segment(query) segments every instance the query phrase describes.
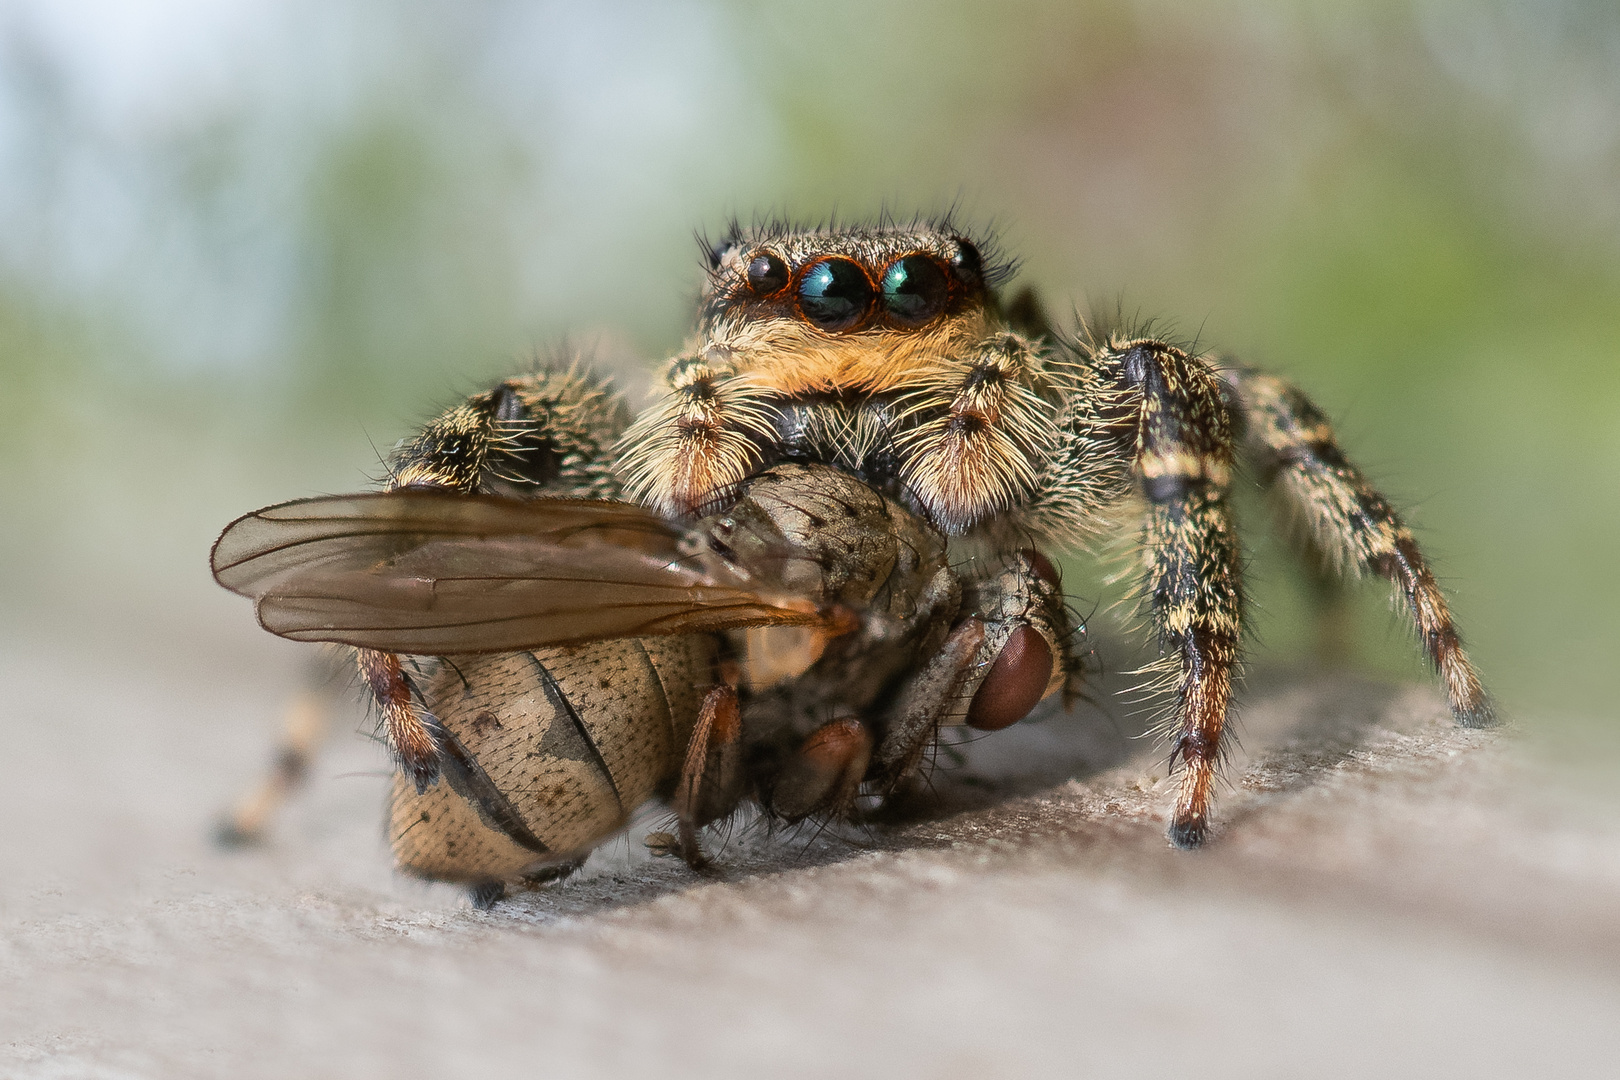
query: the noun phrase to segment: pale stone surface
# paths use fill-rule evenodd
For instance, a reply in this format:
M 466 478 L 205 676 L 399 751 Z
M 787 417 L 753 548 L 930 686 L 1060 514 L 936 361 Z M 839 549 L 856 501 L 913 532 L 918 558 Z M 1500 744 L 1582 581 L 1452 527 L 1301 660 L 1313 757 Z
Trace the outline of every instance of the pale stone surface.
M 1 718 L 8 752 L 0 945 L 0 1076 L 25 1078 L 583 1076 L 1518 1076 L 1609 1075 L 1620 1049 L 1620 831 L 1607 805 L 1560 792 L 1557 771 L 1533 761 L 1516 736 L 1455 730 L 1432 690 L 1305 674 L 1253 680 L 1212 846 L 1194 855 L 1169 850 L 1161 836 L 1169 796 L 1156 753 L 1115 703 L 985 737 L 937 774 L 941 803 L 924 817 L 840 838 L 733 833 L 710 880 L 640 849 L 650 819 L 599 854 L 575 881 L 477 913 L 453 890 L 393 878 L 380 837 L 384 757 L 346 728 L 264 848 L 226 853 L 209 846 L 208 822 L 268 754 L 270 707 L 290 682 L 292 651 L 246 669 L 244 638 L 194 646 L 185 668 L 114 656 L 86 680 L 77 654 L 44 646 L 8 649 L 0 673 L 14 691 Z

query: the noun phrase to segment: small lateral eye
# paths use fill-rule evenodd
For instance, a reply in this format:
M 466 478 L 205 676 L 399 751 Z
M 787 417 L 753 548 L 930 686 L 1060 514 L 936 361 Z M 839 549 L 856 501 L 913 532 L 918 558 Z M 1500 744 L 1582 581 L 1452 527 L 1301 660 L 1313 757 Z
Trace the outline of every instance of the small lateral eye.
M 896 321 L 905 325 L 918 326 L 931 320 L 943 311 L 948 301 L 950 288 L 945 272 L 935 260 L 923 255 L 908 255 L 894 262 L 885 273 L 882 280 L 882 298 L 889 315 Z
M 798 286 L 799 307 L 805 318 L 822 329 L 832 331 L 849 329 L 862 321 L 870 309 L 874 296 L 874 290 L 863 269 L 855 261 L 834 256 L 814 264 L 803 273 Z
M 966 239 L 957 238 L 957 253 L 952 261 L 952 267 L 958 278 L 968 284 L 976 286 L 982 284 L 983 268 L 981 255 L 977 247 Z
M 776 293 L 786 286 L 789 276 L 788 268 L 780 258 L 766 250 L 755 255 L 748 264 L 747 275 L 750 286 L 756 293 L 763 296 Z

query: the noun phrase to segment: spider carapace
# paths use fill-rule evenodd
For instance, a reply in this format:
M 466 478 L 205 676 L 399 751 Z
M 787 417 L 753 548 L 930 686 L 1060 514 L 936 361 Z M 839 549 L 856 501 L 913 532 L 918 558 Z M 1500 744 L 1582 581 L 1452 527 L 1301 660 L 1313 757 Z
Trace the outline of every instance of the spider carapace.
M 1080 682 L 1075 629 L 1048 558 L 1107 541 L 1134 520 L 1144 618 L 1154 633 L 1171 693 L 1163 734 L 1181 774 L 1168 836 L 1178 847 L 1204 842 L 1230 709 L 1245 607 L 1241 547 L 1230 507 L 1234 470 L 1242 461 L 1305 522 L 1310 541 L 1345 575 L 1378 574 L 1394 584 L 1459 723 L 1480 727 L 1493 717 L 1442 596 L 1405 523 L 1348 461 L 1323 415 L 1298 390 L 1276 378 L 1145 334 L 1052 329 L 1028 293 L 1004 304 L 997 293 L 1009 268 L 949 223 L 822 229 L 736 228 L 706 251 L 708 280 L 685 348 L 669 361 L 657 400 L 633 420 L 619 397 L 578 367 L 550 367 L 476 394 L 400 445 L 390 465 L 389 489 L 444 489 L 465 501 L 345 502 L 269 509 L 228 528 L 214 555 L 220 581 L 259 599 L 264 624 L 279 633 L 357 645 L 360 667 L 410 785 L 396 789 L 395 826 L 430 819 L 417 805 L 442 770 L 477 811 L 486 833 L 527 844 L 507 870 L 596 844 L 622 820 L 628 800 L 662 793 L 680 812 L 687 856 L 701 860 L 691 832 L 747 794 L 788 818 L 847 813 L 860 792 L 882 796 L 918 770 L 942 723 L 966 722 L 985 730 L 1021 720 L 1044 696 Z M 521 834 L 511 824 L 509 783 L 473 767 L 501 724 L 534 727 L 534 719 L 502 719 L 472 699 L 516 701 L 512 686 L 547 694 L 583 737 L 592 720 L 559 681 L 559 664 L 584 676 L 626 664 L 609 640 L 641 641 L 638 664 L 659 668 L 670 731 L 633 791 L 614 783 L 606 806 L 566 847 L 535 841 L 536 816 Z M 660 621 L 626 616 L 614 593 L 576 595 L 554 582 L 583 580 L 658 593 L 675 531 L 712 569 L 681 580 L 686 604 Z M 469 881 L 502 876 L 435 846 L 429 858 L 395 831 L 400 862 L 429 875 Z M 399 654 L 502 653 L 520 658 L 423 669 Z M 555 498 L 567 529 L 495 502 Z M 519 564 L 510 545 L 546 532 L 546 548 Z M 636 729 L 635 707 L 591 743 Z M 400 599 L 437 574 L 430 603 Z M 534 785 L 510 781 L 525 800 L 557 802 Z M 355 520 L 393 545 L 355 540 Z M 595 752 L 593 768 L 611 777 L 611 752 Z

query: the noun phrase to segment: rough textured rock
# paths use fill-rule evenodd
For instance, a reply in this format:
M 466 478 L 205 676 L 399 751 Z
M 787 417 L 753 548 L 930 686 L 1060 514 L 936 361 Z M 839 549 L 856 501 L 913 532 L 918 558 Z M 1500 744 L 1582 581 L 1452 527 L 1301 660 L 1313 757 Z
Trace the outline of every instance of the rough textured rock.
M 660 822 L 645 816 L 570 882 L 475 912 L 456 891 L 392 877 L 379 830 L 386 762 L 373 744 L 343 733 L 265 847 L 228 853 L 208 846 L 209 821 L 268 751 L 268 715 L 286 664 L 222 685 L 216 656 L 183 671 L 114 660 L 86 683 L 71 652 L 11 649 L 0 662 L 13 695 L 0 716 L 8 749 L 0 951 L 0 1076 L 51 1077 L 784 1076 L 1506 1076 L 1603 1075 L 1620 1050 L 1620 829 L 1602 798 L 1577 796 L 1514 735 L 1457 731 L 1431 690 L 1304 673 L 1252 681 L 1212 845 L 1193 855 L 1169 850 L 1161 835 L 1170 797 L 1156 751 L 1116 704 L 1024 724 L 941 756 L 934 792 L 903 819 L 835 835 L 770 835 L 756 824 L 733 830 L 713 878 L 645 853 L 639 837 Z

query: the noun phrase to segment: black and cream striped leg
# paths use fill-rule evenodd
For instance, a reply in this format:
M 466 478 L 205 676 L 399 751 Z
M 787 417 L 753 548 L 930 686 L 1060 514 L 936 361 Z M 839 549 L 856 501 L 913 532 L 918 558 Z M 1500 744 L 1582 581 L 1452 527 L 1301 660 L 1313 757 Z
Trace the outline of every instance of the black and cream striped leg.
M 330 731 L 331 717 L 338 695 L 337 681 L 333 669 L 338 656 L 334 651 L 321 662 L 309 665 L 309 683 L 291 702 L 284 717 L 282 738 L 269 774 L 221 818 L 215 838 L 222 846 L 238 846 L 256 843 L 263 839 L 273 815 L 305 780 L 315 756 Z
M 1300 391 L 1283 380 L 1241 367 L 1222 373 L 1243 411 L 1246 452 L 1292 512 L 1301 517 L 1310 537 L 1340 572 L 1354 576 L 1373 574 L 1388 579 L 1397 587 L 1427 656 L 1440 673 L 1454 718 L 1463 726 L 1484 727 L 1495 721 L 1493 705 L 1466 655 L 1445 598 L 1409 530 L 1390 504 L 1345 457 L 1325 416 Z
M 1176 806 L 1167 835 L 1180 848 L 1196 847 L 1205 840 L 1238 658 L 1243 606 L 1240 551 L 1228 500 L 1233 454 L 1230 417 L 1214 370 L 1204 361 L 1158 341 L 1115 340 L 1094 356 L 1100 371 L 1134 403 L 1122 434 L 1134 438 L 1133 473 L 1147 510 L 1141 536 L 1146 606 L 1174 687 L 1173 711 L 1164 726 L 1171 739 L 1171 764 L 1181 769 Z

